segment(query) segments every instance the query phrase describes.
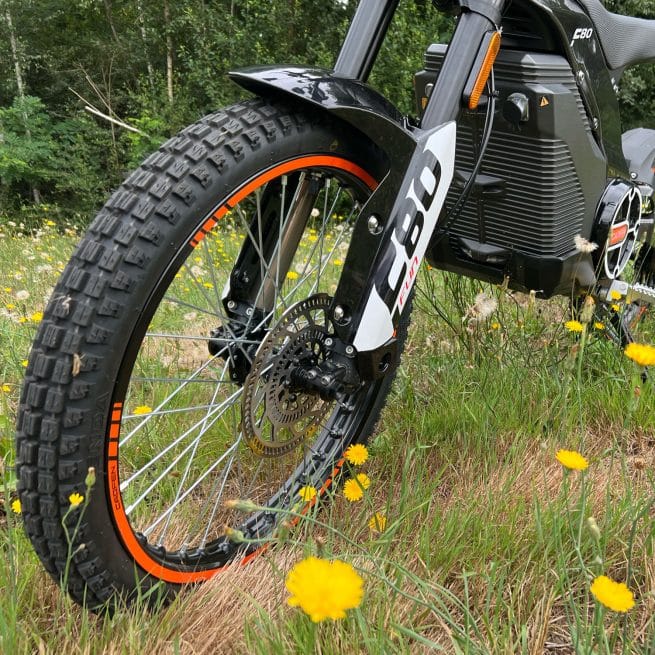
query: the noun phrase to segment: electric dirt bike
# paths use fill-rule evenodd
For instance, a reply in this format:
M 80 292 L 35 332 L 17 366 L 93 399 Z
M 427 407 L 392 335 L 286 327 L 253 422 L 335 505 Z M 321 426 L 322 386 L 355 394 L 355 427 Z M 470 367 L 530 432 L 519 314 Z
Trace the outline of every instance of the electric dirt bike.
M 114 193 L 82 239 L 50 299 L 33 348 L 20 401 L 17 438 L 19 490 L 26 531 L 46 569 L 80 602 L 95 607 L 159 587 L 172 594 L 180 585 L 206 580 L 231 562 L 256 558 L 279 528 L 285 509 L 303 510 L 325 496 L 344 465 L 344 450 L 369 438 L 384 403 L 405 341 L 413 287 L 421 263 L 546 297 L 592 293 L 600 306 L 616 291 L 627 300 L 614 326 L 617 339 L 629 342 L 634 321 L 655 297 L 655 265 L 652 253 L 655 130 L 640 128 L 621 135 L 616 86 L 628 65 L 655 60 L 655 22 L 608 13 L 599 0 L 439 0 L 439 8 L 458 16 L 450 45 L 431 45 L 415 82 L 421 118 L 412 121 L 365 83 L 399 0 L 361 0 L 333 71 L 296 67 L 250 68 L 230 75 L 256 98 L 207 116 L 163 145 Z M 575 248 L 576 235 L 599 246 Z M 241 498 L 253 504 L 235 509 L 227 500 Z

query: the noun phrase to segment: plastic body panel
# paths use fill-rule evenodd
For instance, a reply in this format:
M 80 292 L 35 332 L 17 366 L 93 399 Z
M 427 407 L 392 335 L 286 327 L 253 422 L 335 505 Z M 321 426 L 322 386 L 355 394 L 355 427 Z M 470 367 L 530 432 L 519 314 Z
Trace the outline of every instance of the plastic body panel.
M 618 100 L 616 88 L 621 71 L 611 71 L 606 62 L 593 22 L 582 6 L 573 0 L 530 0 L 529 4 L 541 14 L 557 38 L 558 49 L 567 59 L 573 71 L 595 135 L 606 157 L 608 166 L 607 178 L 626 177 L 628 173 L 627 167 L 621 146 L 621 129 Z M 575 38 L 582 30 L 586 30 L 585 34 L 589 34 L 589 38 Z
M 277 97 L 291 98 L 325 111 L 357 128 L 387 153 L 390 158 L 406 163 L 414 152 L 416 142 L 411 132 L 404 127 L 405 121 L 403 115 L 382 95 L 362 82 L 324 69 L 299 67 L 295 66 L 285 67 L 269 66 L 248 68 L 230 73 L 230 78 L 244 88 L 264 97 Z
M 655 130 L 642 128 L 637 128 L 628 131 L 623 136 L 623 148 L 630 170 L 631 177 L 639 181 L 655 187 Z

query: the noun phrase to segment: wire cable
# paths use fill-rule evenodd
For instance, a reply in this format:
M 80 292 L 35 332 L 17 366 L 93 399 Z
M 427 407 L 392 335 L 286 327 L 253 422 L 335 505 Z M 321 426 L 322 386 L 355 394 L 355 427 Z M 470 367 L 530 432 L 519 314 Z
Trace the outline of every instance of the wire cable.
M 493 67 L 492 67 L 489 80 L 487 85 L 489 98 L 485 117 L 485 121 L 481 143 L 477 158 L 470 175 L 457 199 L 442 222 L 437 225 L 435 236 L 433 244 L 439 243 L 447 233 L 448 228 L 453 224 L 460 215 L 462 209 L 467 200 L 474 185 L 482 163 L 490 138 L 493 126 L 497 93 L 495 87 L 495 81 Z

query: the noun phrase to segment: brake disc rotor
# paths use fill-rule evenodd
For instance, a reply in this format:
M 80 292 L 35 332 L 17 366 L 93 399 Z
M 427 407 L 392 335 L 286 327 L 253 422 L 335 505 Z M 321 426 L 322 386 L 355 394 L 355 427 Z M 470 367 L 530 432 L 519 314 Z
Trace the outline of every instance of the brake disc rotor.
M 262 457 L 277 457 L 287 454 L 316 434 L 322 421 L 333 406 L 333 401 L 322 400 L 318 395 L 297 390 L 293 384 L 292 371 L 300 365 L 314 366 L 324 360 L 327 350 L 325 341 L 334 335 L 334 329 L 328 317 L 328 310 L 332 299 L 326 294 L 317 294 L 299 302 L 291 307 L 264 339 L 255 357 L 249 374 L 244 383 L 242 399 L 242 427 L 244 439 L 252 451 Z

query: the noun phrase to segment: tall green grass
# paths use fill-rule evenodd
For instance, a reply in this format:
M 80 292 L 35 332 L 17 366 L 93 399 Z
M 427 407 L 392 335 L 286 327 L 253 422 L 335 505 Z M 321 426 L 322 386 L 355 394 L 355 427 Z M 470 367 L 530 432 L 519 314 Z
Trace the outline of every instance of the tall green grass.
M 540 302 L 529 296 L 424 269 L 403 364 L 363 469 L 373 481 L 362 501 L 349 504 L 338 487 L 329 491 L 334 501 L 302 518 L 297 528 L 283 535 L 280 544 L 250 566 L 234 568 L 200 588 L 190 589 L 157 613 L 138 606 L 108 615 L 92 615 L 75 606 L 52 582 L 41 567 L 9 506 L 14 497 L 13 424 L 23 367 L 45 297 L 73 247 L 75 236 L 49 226 L 39 235 L 6 234 L 0 246 L 0 452 L 3 480 L 0 497 L 5 513 L 0 515 L 0 652 L 135 653 L 139 652 L 348 653 L 640 653 L 655 653 L 655 524 L 655 401 L 652 383 L 641 383 L 638 368 L 593 324 L 587 325 L 584 340 L 563 328 L 571 314 L 567 299 Z M 365 580 L 364 602 L 343 621 L 314 624 L 300 610 L 286 607 L 285 576 L 291 565 L 309 553 L 349 561 Z M 590 594 L 590 582 L 601 573 L 628 584 L 637 603 L 625 616 L 603 609 Z M 580 450 L 590 461 L 587 471 L 566 473 L 554 457 L 559 448 Z M 469 311 L 481 290 L 498 302 L 497 310 L 481 321 L 471 321 Z M 382 534 L 369 529 L 370 518 L 376 511 L 388 517 Z M 652 341 L 652 323 L 646 323 L 642 339 Z M 589 529 L 588 517 L 594 517 L 600 532 Z

